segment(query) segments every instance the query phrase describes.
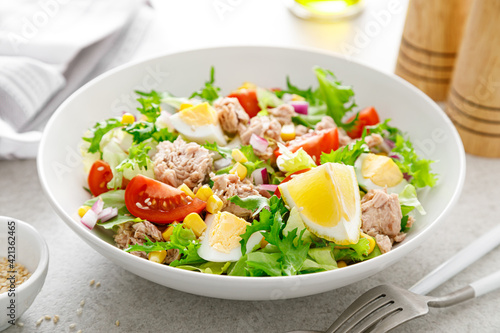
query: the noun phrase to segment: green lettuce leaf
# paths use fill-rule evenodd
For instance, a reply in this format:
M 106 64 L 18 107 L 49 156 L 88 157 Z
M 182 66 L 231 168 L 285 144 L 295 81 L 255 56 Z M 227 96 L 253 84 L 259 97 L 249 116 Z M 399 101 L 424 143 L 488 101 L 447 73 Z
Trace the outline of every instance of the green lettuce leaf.
M 161 109 L 160 105 L 162 101 L 163 97 L 167 96 L 167 93 L 160 93 L 152 89 L 149 93 L 139 91 L 135 91 L 140 97 L 136 99 L 140 105 L 137 109 L 141 114 L 145 116 L 148 122 L 154 123 L 158 117 L 161 113 Z
M 178 268 L 205 273 L 217 275 L 222 275 L 220 274 L 226 273 L 231 263 L 232 262 L 206 262 L 199 265 L 183 265 L 175 266 Z
M 241 207 L 249 210 L 253 212 L 252 217 L 260 213 L 265 207 L 269 207 L 270 204 L 268 199 L 262 196 L 258 195 L 254 195 L 243 198 L 236 196 L 229 198 L 229 201 Z
M 217 99 L 220 97 L 219 93 L 221 89 L 220 88 L 215 86 L 214 84 L 215 80 L 215 70 L 213 66 L 212 65 L 210 72 L 210 77 L 209 81 L 206 81 L 204 87 L 198 91 L 194 92 L 189 98 L 199 97 L 201 99 L 208 102 L 212 103 Z
M 261 109 L 261 112 L 269 107 L 274 108 L 284 103 L 281 99 L 277 97 L 274 93 L 266 89 L 258 87 L 256 91 L 257 96 L 258 104 Z
M 398 196 L 402 211 L 402 216 L 406 215 L 416 208 L 421 215 L 425 215 L 426 213 L 423 207 L 419 201 L 417 195 L 416 190 L 414 186 L 408 183 Z
M 296 151 L 297 152 L 292 153 L 287 147 L 280 143 L 278 143 L 280 155 L 276 162 L 279 168 L 282 172 L 286 172 L 285 176 L 287 176 L 293 173 L 304 169 L 316 167 L 316 164 L 310 155 L 301 148 Z
M 369 148 L 365 144 L 364 137 L 356 141 L 357 142 L 351 147 L 349 145 L 331 152 L 327 154 L 328 153 L 322 153 L 320 160 L 321 160 L 321 164 L 329 163 L 342 163 L 346 165 L 354 166 L 357 159 L 361 154 L 370 152 Z
M 266 253 L 258 251 L 258 252 L 247 253 L 247 259 L 246 264 L 250 272 L 249 276 L 258 276 L 258 274 L 251 274 L 251 272 L 256 270 L 260 270 L 264 272 L 270 276 L 281 276 L 281 265 L 280 260 L 282 256 L 280 253 Z
M 83 140 L 90 143 L 88 150 L 89 153 L 94 153 L 99 152 L 101 153 L 100 143 L 104 135 L 113 129 L 118 127 L 122 127 L 123 125 L 119 120 L 115 118 L 111 118 L 97 123 L 90 130 L 92 137 L 83 137 Z

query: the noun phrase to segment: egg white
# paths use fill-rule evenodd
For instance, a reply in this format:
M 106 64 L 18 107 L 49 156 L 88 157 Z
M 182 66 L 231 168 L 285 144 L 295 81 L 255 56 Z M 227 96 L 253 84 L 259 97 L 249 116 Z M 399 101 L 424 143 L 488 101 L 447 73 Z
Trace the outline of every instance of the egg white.
M 386 186 L 380 186 L 373 183 L 371 179 L 367 178 L 364 178 L 361 171 L 363 162 L 368 154 L 364 153 L 359 156 L 354 165 L 356 176 L 358 183 L 364 190 L 368 191 L 372 189 L 384 189 Z M 408 183 L 404 178 L 400 183 L 392 187 L 386 187 L 388 193 L 400 193 Z
M 221 128 L 219 124 L 213 124 L 197 126 L 189 124 L 183 121 L 178 112 L 169 118 L 170 122 L 175 129 L 186 139 L 200 144 L 211 143 L 215 142 L 219 145 L 225 146 L 227 143 Z
M 230 253 L 225 253 L 218 250 L 210 246 L 210 240 L 211 230 L 213 222 L 215 215 L 209 213 L 205 220 L 207 227 L 204 233 L 201 238 L 201 245 L 198 251 L 198 255 L 205 260 L 215 262 L 231 262 L 238 261 L 242 256 L 241 248 L 240 244 L 236 247 L 231 250 Z M 261 241 L 263 238 L 261 232 L 256 232 L 251 235 L 248 241 L 246 246 L 247 252 L 251 252 Z

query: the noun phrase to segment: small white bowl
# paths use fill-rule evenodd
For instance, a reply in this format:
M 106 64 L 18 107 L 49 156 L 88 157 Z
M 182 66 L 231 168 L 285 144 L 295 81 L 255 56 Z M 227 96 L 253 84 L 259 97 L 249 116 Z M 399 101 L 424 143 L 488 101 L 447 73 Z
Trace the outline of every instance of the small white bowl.
M 9 291 L 5 293 L 0 294 L 0 331 L 4 330 L 13 325 L 18 318 L 29 308 L 40 291 L 44 283 L 47 274 L 49 258 L 48 249 L 45 241 L 35 228 L 26 223 L 16 219 L 3 216 L 0 216 L 0 257 L 8 257 L 10 247 L 14 247 L 15 259 L 16 263 L 22 264 L 31 274 L 28 280 L 15 288 L 13 293 Z

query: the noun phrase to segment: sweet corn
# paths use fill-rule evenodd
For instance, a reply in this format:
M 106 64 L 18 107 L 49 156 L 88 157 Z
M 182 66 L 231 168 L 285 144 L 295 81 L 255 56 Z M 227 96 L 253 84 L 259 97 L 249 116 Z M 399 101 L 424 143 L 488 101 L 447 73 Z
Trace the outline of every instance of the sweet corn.
M 337 263 L 337 267 L 340 268 L 346 267 L 347 265 L 345 261 L 338 261 Z
M 260 247 L 262 248 L 264 248 L 268 245 L 266 244 L 270 244 L 264 239 L 266 238 L 262 238 L 262 240 L 260 242 Z
M 233 149 L 231 155 L 233 159 L 237 162 L 242 163 L 248 162 L 248 160 L 244 154 L 238 149 Z
M 81 206 L 78 210 L 78 214 L 81 218 L 82 217 L 92 208 L 89 206 Z
M 197 190 L 195 197 L 201 200 L 206 202 L 213 194 L 213 192 L 211 188 L 207 185 L 203 185 L 200 189 Z
M 187 195 L 192 198 L 196 197 L 195 196 L 191 189 L 185 184 L 184 183 L 177 188 Z
M 282 127 L 280 135 L 283 141 L 289 141 L 295 139 L 296 136 L 295 127 L 293 124 L 287 124 L 289 125 L 285 125 Z
M 182 103 L 180 106 L 180 107 L 179 111 L 185 109 L 192 107 L 194 105 L 187 103 Z
M 186 216 L 183 222 L 184 226 L 192 230 L 196 236 L 196 237 L 200 237 L 207 226 L 206 224 L 200 216 L 199 214 L 195 213 L 190 213 L 190 214 Z
M 245 89 L 256 89 L 257 87 L 258 86 L 253 83 L 249 82 L 244 82 L 238 89 L 238 90 Z
M 208 199 L 206 209 L 209 213 L 214 214 L 218 213 L 222 208 L 223 206 L 223 202 L 218 196 L 214 194 Z
M 128 113 L 124 113 L 121 120 L 121 123 L 125 125 L 131 124 L 135 122 L 135 118 L 132 114 Z
M 166 256 L 166 250 L 162 250 L 160 251 L 154 251 L 149 253 L 148 255 L 148 259 L 151 261 L 162 264 Z
M 176 224 L 175 222 L 171 224 L 163 231 L 162 236 L 165 241 L 169 241 L 170 239 L 171 234 L 172 236 L 173 230 Z
M 295 101 L 305 101 L 305 98 L 301 96 L 294 94 L 292 94 L 292 99 L 290 100 Z
M 369 247 L 368 254 L 372 253 L 375 247 L 376 243 L 375 239 L 372 237 L 362 232 L 361 233 L 361 237 L 364 238 L 368 239 L 369 243 Z
M 230 171 L 229 173 L 238 175 L 241 181 L 243 181 L 245 178 L 247 174 L 247 170 L 245 166 L 238 162 L 237 162 Z

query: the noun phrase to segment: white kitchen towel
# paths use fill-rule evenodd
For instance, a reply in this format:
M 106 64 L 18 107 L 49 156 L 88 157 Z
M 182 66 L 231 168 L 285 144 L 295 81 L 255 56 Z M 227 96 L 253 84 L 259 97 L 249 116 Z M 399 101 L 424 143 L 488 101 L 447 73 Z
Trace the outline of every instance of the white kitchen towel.
M 139 44 L 151 20 L 152 14 L 151 8 L 147 7 L 142 0 L 70 0 L 20 0 L 0 2 L 0 158 L 24 158 L 35 157 L 40 135 L 39 131 L 53 112 L 64 99 L 81 85 L 102 72 L 121 63 L 128 61 Z

